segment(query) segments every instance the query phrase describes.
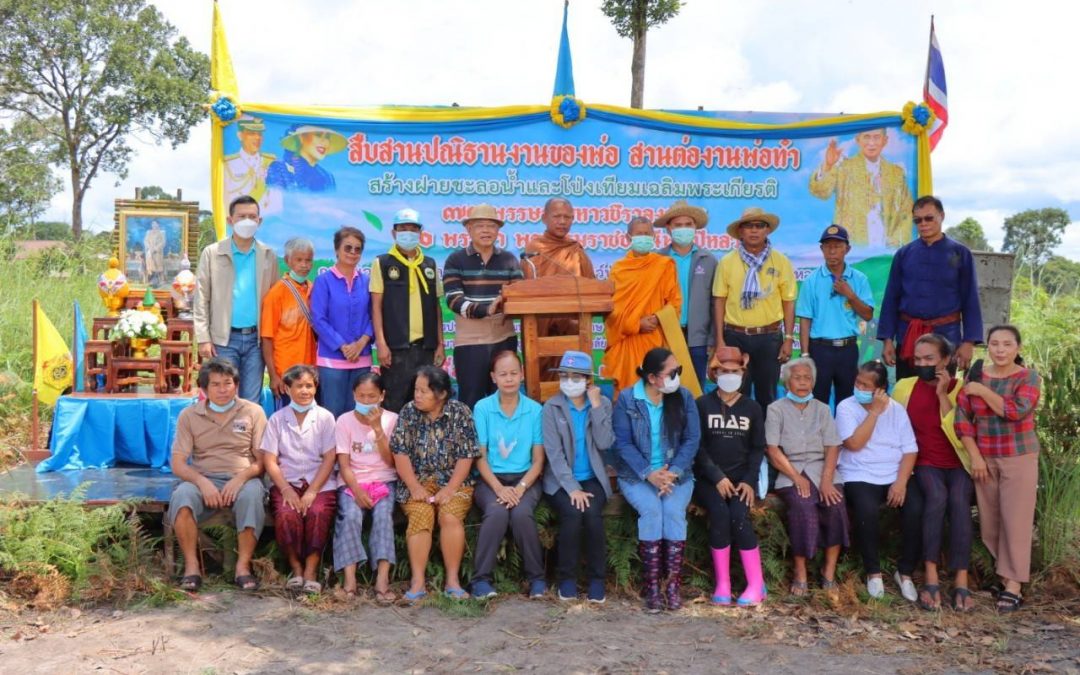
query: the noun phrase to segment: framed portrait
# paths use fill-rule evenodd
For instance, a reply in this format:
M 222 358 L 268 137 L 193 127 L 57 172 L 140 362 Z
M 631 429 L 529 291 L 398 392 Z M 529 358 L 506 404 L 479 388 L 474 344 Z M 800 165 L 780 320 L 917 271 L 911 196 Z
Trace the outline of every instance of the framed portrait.
M 186 258 L 193 268 L 198 254 L 193 249 L 197 244 L 197 205 L 193 209 L 188 203 L 141 200 L 134 202 L 117 202 L 115 235 L 116 253 L 122 270 L 132 286 L 168 289 Z

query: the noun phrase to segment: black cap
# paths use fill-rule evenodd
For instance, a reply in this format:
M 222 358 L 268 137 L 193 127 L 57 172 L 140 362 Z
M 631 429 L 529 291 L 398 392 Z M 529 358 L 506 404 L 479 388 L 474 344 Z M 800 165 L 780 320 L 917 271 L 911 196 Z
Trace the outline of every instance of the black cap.
M 848 232 L 843 226 L 832 224 L 826 228 L 819 239 L 819 243 L 823 243 L 828 240 L 837 240 L 842 241 L 845 243 L 850 243 Z

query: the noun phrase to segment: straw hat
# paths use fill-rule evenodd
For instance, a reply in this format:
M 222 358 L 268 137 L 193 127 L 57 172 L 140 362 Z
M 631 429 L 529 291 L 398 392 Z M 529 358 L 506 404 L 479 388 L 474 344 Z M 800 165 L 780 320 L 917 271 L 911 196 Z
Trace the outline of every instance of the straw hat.
M 308 133 L 324 133 L 330 135 L 329 146 L 326 155 L 334 154 L 342 150 L 346 147 L 347 143 L 345 136 L 338 132 L 328 128 L 314 125 L 295 125 L 288 130 L 285 137 L 282 139 L 281 144 L 284 149 L 294 153 L 298 153 L 300 149 L 300 135 Z
M 708 221 L 707 212 L 702 208 L 689 205 L 685 200 L 678 200 L 657 219 L 654 223 L 654 227 L 667 227 L 668 223 L 673 219 L 680 216 L 690 216 L 694 221 L 697 229 L 701 229 L 705 227 Z
M 769 213 L 758 207 L 750 207 L 745 209 L 741 217 L 731 223 L 727 227 L 727 234 L 734 239 L 739 239 L 739 228 L 743 223 L 752 222 L 765 222 L 768 226 L 768 230 L 767 234 L 770 234 L 778 228 L 780 220 L 775 214 Z
M 492 205 L 486 204 L 480 204 L 471 207 L 466 218 L 463 221 L 463 225 L 468 225 L 471 221 L 483 219 L 494 221 L 502 228 L 504 221 L 498 217 L 498 212 Z

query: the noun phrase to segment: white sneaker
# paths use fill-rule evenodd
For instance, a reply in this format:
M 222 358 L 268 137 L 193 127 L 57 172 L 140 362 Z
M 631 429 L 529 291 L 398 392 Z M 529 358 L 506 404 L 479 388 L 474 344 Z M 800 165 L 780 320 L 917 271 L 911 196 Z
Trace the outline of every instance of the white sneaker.
M 885 592 L 883 580 L 879 577 L 872 577 L 867 579 L 867 591 L 871 598 L 880 599 L 884 597 Z
M 903 598 L 912 603 L 918 602 L 918 595 L 917 590 L 913 582 L 910 578 L 904 579 L 897 570 L 894 574 L 894 580 L 899 588 Z

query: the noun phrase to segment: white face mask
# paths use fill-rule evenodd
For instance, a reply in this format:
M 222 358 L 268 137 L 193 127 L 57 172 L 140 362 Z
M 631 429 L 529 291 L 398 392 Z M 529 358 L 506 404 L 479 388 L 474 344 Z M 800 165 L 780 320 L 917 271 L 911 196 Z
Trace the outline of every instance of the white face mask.
M 670 377 L 665 379 L 658 389 L 662 394 L 669 394 L 678 390 L 680 386 L 680 377 L 678 374 L 674 374 Z
M 583 395 L 586 391 L 587 387 L 587 382 L 584 380 L 573 381 L 566 379 L 560 381 L 560 391 L 569 398 L 576 398 Z
M 729 373 L 720 374 L 715 378 L 718 388 L 725 393 L 733 393 L 739 390 L 742 384 L 743 376 L 739 374 Z
M 237 236 L 243 239 L 248 239 L 253 238 L 259 226 L 257 222 L 249 218 L 246 218 L 236 222 L 232 225 L 233 233 Z

